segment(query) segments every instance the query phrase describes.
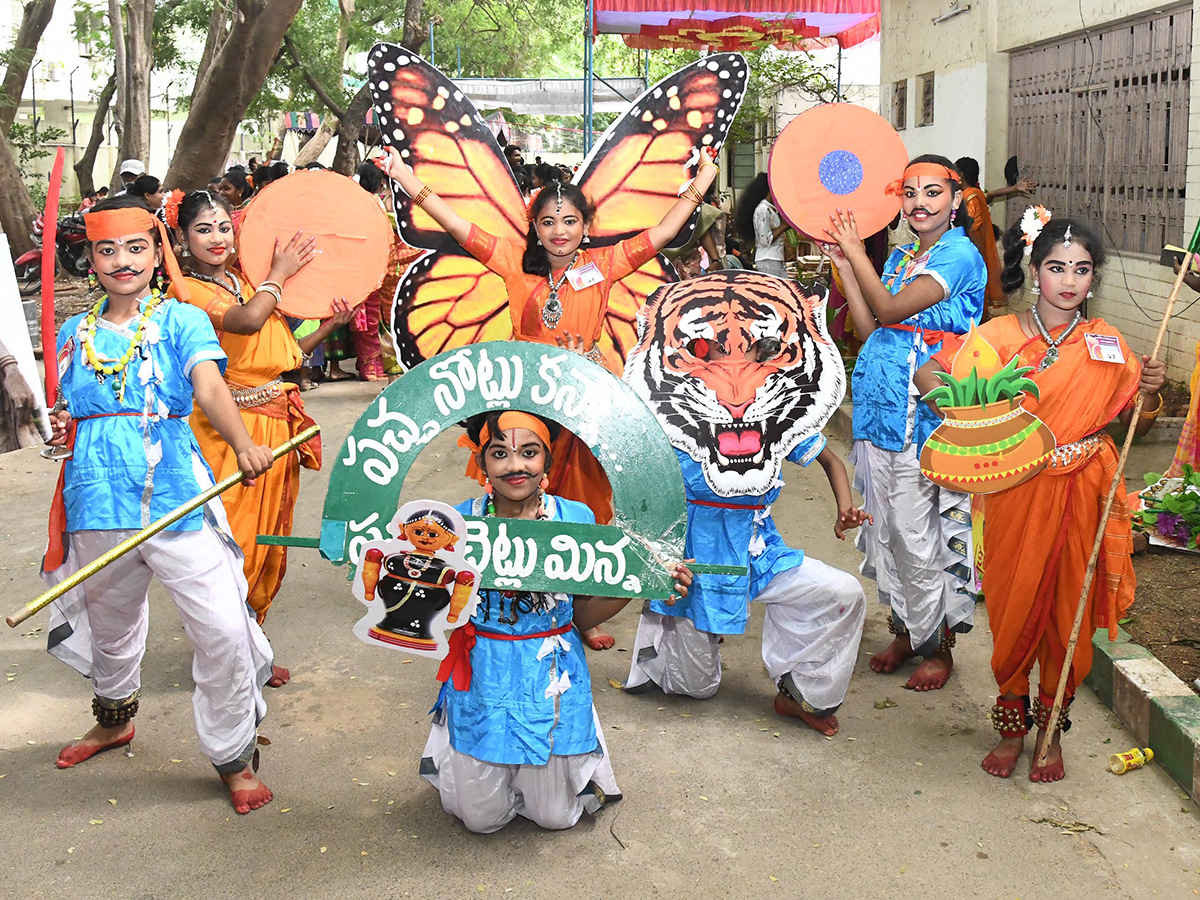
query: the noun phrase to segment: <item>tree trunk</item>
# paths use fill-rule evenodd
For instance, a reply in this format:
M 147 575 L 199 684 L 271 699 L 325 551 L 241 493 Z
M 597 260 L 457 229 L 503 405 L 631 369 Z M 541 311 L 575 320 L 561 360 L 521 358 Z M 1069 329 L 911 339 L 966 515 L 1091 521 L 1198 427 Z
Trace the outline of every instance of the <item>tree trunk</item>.
M 197 84 L 188 116 L 180 132 L 173 159 L 165 178 L 166 183 L 186 189 L 202 186 L 207 179 L 221 170 L 231 148 L 237 126 L 262 85 L 279 51 L 284 34 L 300 8 L 302 0 L 236 0 L 237 12 L 228 31 L 213 54 L 204 82 Z
M 24 8 L 21 24 L 10 54 L 10 61 L 0 88 L 0 131 L 7 135 L 9 129 L 14 122 L 28 76 L 40 39 L 51 19 L 56 0 L 31 0 Z
M 114 73 L 109 79 L 98 98 L 96 112 L 88 142 L 82 155 L 73 166 L 79 186 L 81 198 L 94 188 L 93 172 L 98 149 L 103 141 L 106 124 L 105 120 L 116 89 L 116 77 Z
M 4 132 L 0 132 L 0 223 L 8 237 L 14 257 L 35 247 L 29 231 L 38 211 L 34 206 L 28 189 L 23 180 L 17 167 L 13 150 Z
M 348 176 L 352 175 L 358 164 L 358 143 L 364 124 L 366 113 L 371 105 L 369 84 L 363 84 L 349 105 L 338 127 L 338 144 L 332 166 L 335 171 Z M 420 22 L 425 0 L 406 0 L 401 45 L 411 51 L 418 54 L 426 39 L 426 34 Z
M 120 0 L 108 0 L 108 14 L 114 51 L 114 68 L 116 83 L 116 94 L 113 106 L 113 123 L 117 132 L 117 147 L 124 147 L 124 133 L 129 93 L 128 73 L 124 19 Z M 113 171 L 110 180 L 110 191 L 114 193 L 122 188 L 119 172 Z
M 318 159 L 334 135 L 338 133 L 341 118 L 347 113 L 332 95 L 305 66 L 295 45 L 285 35 L 284 44 L 297 65 L 303 67 L 305 80 L 330 113 L 322 117 L 321 125 L 316 133 L 301 149 L 294 162 L 295 167 L 301 168 Z M 348 32 L 355 13 L 356 0 L 339 0 L 339 25 L 336 41 L 336 55 L 340 72 L 344 64 L 348 40 Z
M 126 57 L 126 82 L 128 90 L 124 107 L 124 126 L 121 145 L 120 159 L 137 159 L 145 162 L 149 160 L 151 111 L 150 102 L 150 74 L 153 64 L 152 34 L 156 0 L 127 0 Z
M 340 121 L 335 114 L 329 113 L 322 117 L 321 124 L 317 131 L 300 149 L 293 163 L 296 168 L 302 168 L 318 159 L 324 151 L 330 140 L 337 132 Z
M 215 3 L 211 17 L 205 45 L 197 69 L 193 85 L 193 90 L 190 100 L 191 104 L 195 102 L 196 94 L 208 75 L 214 58 L 217 51 L 224 40 L 227 32 L 229 9 L 224 3 Z

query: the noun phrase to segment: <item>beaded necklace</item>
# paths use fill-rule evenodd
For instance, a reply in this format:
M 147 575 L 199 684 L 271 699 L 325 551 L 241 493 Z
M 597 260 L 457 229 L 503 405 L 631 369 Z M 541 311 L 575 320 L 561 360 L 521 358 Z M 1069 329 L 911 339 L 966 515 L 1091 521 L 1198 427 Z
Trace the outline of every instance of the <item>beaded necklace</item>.
M 108 294 L 103 295 L 89 311 L 84 322 L 85 327 L 81 342 L 85 357 L 86 365 L 95 372 L 98 384 L 103 385 L 109 375 L 120 375 L 119 379 L 114 379 L 113 390 L 119 402 L 123 402 L 128 372 L 127 368 L 129 363 L 138 352 L 144 339 L 148 322 L 164 296 L 156 287 L 146 302 L 141 313 L 129 348 L 115 361 L 101 359 L 97 353 L 94 344 L 98 321 L 104 305 L 108 300 Z
M 547 506 L 544 492 L 539 489 L 539 505 L 538 512 L 535 518 L 540 520 L 549 518 L 549 512 Z M 483 513 L 484 517 L 494 517 L 496 513 L 495 509 L 494 498 L 489 494 L 487 498 Z
M 219 287 L 231 294 L 239 305 L 244 305 L 244 300 L 242 294 L 240 283 L 236 277 L 230 276 L 228 282 L 221 278 L 210 276 L 188 269 L 183 272 L 188 277 L 193 278 Z

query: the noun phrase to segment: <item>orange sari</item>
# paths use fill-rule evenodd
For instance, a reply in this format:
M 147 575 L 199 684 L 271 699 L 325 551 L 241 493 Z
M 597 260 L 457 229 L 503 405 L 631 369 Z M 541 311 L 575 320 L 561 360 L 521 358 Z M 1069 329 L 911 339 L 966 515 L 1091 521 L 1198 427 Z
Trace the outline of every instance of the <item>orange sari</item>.
M 574 264 L 577 269 L 594 262 L 604 280 L 576 291 L 565 277 L 558 291 L 563 310 L 559 320 L 552 329 L 543 321 L 543 308 L 551 291 L 547 277 L 526 274 L 522 268 L 523 244 L 501 240 L 473 226 L 463 247 L 475 258 L 504 279 L 508 293 L 514 339 L 552 345 L 572 335 L 582 336 L 589 348 L 594 347 L 602 332 L 612 284 L 634 272 L 656 255 L 647 231 L 607 248 L 581 248 Z M 563 430 L 551 449 L 556 464 L 552 468 L 549 492 L 588 504 L 599 523 L 609 523 L 613 517 L 612 490 L 604 470 L 586 445 L 572 434 Z M 613 355 L 595 360 L 619 377 L 623 375 L 623 361 Z
M 248 601 L 261 623 L 280 588 L 287 566 L 287 547 L 256 544 L 257 534 L 291 535 L 301 465 L 311 469 L 320 469 L 321 451 L 319 436 L 276 464 L 252 486 L 238 485 L 223 493 L 222 500 L 233 535 L 244 555 L 244 571 L 249 587 Z M 234 395 L 265 385 L 302 364 L 302 352 L 281 314 L 274 312 L 258 333 L 247 335 L 222 331 L 225 313 L 238 303 L 231 293 L 208 282 L 188 277 L 189 302 L 206 311 L 229 358 L 224 377 Z M 305 414 L 297 386 L 284 381 L 261 397 L 245 397 L 239 401 L 242 419 L 255 444 L 276 447 L 314 422 Z M 218 481 L 239 470 L 235 454 L 198 407 L 189 419 L 204 457 Z M 239 278 L 243 298 L 248 299 L 255 292 L 239 273 L 229 272 L 229 276 Z
M 1102 429 L 1135 398 L 1140 376 L 1141 362 L 1113 327 L 1098 318 L 1082 322 L 1059 348 L 1060 358 L 1043 372 L 1035 371 L 1047 351 L 1043 339 L 1026 337 L 1016 316 L 1008 315 L 987 322 L 978 329 L 1005 361 L 1019 355 L 1021 364 L 1036 367 L 1029 375 L 1039 385 L 1041 400 L 1026 396 L 1023 405 L 1049 426 L 1060 449 L 1075 443 L 1076 447 L 1059 452 L 1049 467 L 1017 487 L 987 495 L 983 533 L 984 553 L 988 563 L 982 582 L 994 642 L 992 664 L 1000 694 L 1029 695 L 1031 668 L 1037 660 L 1043 697 L 1052 696 L 1057 687 L 1102 507 L 1118 462 L 1114 442 Z M 1105 532 L 1102 551 L 1087 603 L 1084 629 L 1073 656 L 1067 687 L 1068 698 L 1090 670 L 1092 661 L 1091 632 L 1107 626 L 1111 640 L 1116 634 L 1117 622 L 1133 603 L 1136 579 L 1131 560 L 1132 534 L 1123 478 Z M 1124 353 L 1125 363 L 1099 362 L 1089 356 L 1084 333 L 1116 336 Z M 938 362 L 949 371 L 956 347 L 937 354 Z
M 964 192 L 964 201 L 966 209 L 972 220 L 972 225 L 968 234 L 983 258 L 987 269 L 987 283 L 985 291 L 985 318 L 996 314 L 1006 307 L 1006 296 L 1000 284 L 1001 265 L 990 212 L 985 193 L 979 187 L 965 187 Z

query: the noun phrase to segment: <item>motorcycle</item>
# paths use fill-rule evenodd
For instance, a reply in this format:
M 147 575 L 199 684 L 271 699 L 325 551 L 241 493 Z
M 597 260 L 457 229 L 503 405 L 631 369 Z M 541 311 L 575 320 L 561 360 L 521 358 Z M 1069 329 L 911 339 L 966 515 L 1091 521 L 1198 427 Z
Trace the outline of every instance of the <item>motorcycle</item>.
M 85 277 L 90 267 L 84 251 L 87 243 L 83 214 L 78 212 L 59 217 L 56 238 L 56 268 L 75 277 Z M 39 293 L 41 288 L 41 266 L 43 251 L 44 218 L 39 214 L 32 225 L 31 236 L 37 246 L 19 257 L 13 263 L 21 296 L 31 296 Z

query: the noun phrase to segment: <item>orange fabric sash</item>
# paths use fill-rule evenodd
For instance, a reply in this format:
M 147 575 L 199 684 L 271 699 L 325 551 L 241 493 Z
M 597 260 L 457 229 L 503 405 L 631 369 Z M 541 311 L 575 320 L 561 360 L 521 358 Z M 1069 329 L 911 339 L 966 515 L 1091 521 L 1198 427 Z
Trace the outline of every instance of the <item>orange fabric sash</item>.
M 906 167 L 900 179 L 892 180 L 885 188 L 885 193 L 896 195 L 902 195 L 904 181 L 909 178 L 922 176 L 942 178 L 952 182 L 961 182 L 961 176 L 952 170 L 941 164 L 929 162 L 913 163 Z

